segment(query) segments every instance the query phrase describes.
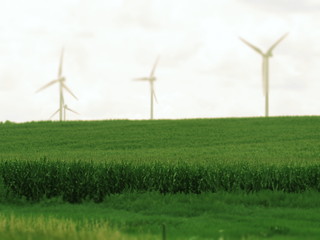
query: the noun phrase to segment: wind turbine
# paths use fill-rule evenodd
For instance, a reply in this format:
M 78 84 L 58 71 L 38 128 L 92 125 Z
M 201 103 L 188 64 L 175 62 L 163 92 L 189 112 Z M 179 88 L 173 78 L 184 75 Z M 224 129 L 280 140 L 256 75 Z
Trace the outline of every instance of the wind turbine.
M 263 91 L 263 92 L 265 96 L 265 116 L 268 117 L 269 115 L 269 57 L 273 57 L 272 52 L 275 47 L 289 34 L 287 33 L 280 38 L 264 53 L 258 48 L 250 43 L 244 39 L 240 37 L 240 40 L 250 47 L 258 53 L 263 57 L 262 71 Z
M 63 110 L 63 119 L 65 122 L 66 118 L 66 111 L 69 111 L 79 115 L 79 113 L 71 109 L 65 104 L 64 103 Z M 56 115 L 60 110 L 59 108 L 58 110 L 51 115 L 49 119 L 50 119 Z
M 158 63 L 159 61 L 159 56 L 158 56 L 154 64 L 150 74 L 149 77 L 136 78 L 133 80 L 140 81 L 149 81 L 150 85 L 150 101 L 151 99 L 150 106 L 150 117 L 151 121 L 153 119 L 153 115 L 154 111 L 153 109 L 154 99 L 157 103 L 157 100 L 154 89 L 154 83 L 156 79 L 155 75 L 155 71 Z
M 64 122 L 66 119 L 66 112 L 69 111 L 74 113 L 78 115 L 79 115 L 79 113 L 71 109 L 65 104 L 64 107 Z
M 66 78 L 62 76 L 63 59 L 64 53 L 64 49 L 62 48 L 60 57 L 60 61 L 59 66 L 58 75 L 57 79 L 53 80 L 36 91 L 36 93 L 41 91 L 50 86 L 56 83 L 59 83 L 59 94 L 60 100 L 58 112 L 59 112 L 59 119 L 61 122 L 64 118 L 63 116 L 64 100 L 63 91 L 64 89 L 70 93 L 74 98 L 78 100 L 77 98 L 72 92 L 65 84 Z

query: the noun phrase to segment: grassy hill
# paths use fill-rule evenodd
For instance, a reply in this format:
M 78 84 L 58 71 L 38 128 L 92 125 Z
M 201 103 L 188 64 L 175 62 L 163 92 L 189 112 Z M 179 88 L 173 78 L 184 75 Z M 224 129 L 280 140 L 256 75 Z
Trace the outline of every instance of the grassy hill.
M 291 192 L 299 192 L 312 189 L 320 191 L 320 117 L 284 117 L 282 118 L 212 119 L 143 121 L 127 121 L 47 122 L 0 125 L 1 140 L 0 145 L 0 168 L 4 186 L 9 192 L 34 200 L 38 200 L 45 196 L 49 197 L 62 196 L 66 201 L 77 202 L 87 198 L 102 201 L 106 195 L 128 191 L 157 191 L 163 193 L 195 193 L 225 191 L 238 191 L 253 192 L 263 190 L 273 190 Z
M 203 119 L 179 120 L 128 121 L 37 122 L 17 124 L 10 123 L 0 124 L 0 206 L 1 214 L 0 239 L 92 239 L 98 240 L 107 238 L 114 239 L 161 239 L 162 226 L 166 226 L 168 239 L 318 239 L 320 232 L 319 218 L 320 210 L 320 117 L 274 117 L 264 118 Z
M 215 119 L 169 120 L 141 121 L 120 120 L 112 121 L 51 122 L 35 122 L 19 124 L 0 124 L 0 159 L 37 159 L 45 157 L 49 159 L 66 160 L 86 160 L 103 161 L 108 160 L 139 161 L 192 161 L 197 162 L 220 161 L 224 162 L 247 161 L 282 163 L 290 161 L 303 162 L 320 162 L 320 117 L 275 117 L 273 118 L 249 118 Z

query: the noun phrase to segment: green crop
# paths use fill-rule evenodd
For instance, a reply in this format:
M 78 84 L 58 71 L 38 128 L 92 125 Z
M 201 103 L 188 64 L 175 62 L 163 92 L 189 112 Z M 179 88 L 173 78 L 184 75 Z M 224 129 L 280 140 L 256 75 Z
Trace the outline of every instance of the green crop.
M 262 190 L 270 190 L 290 192 L 299 192 L 307 190 L 320 190 L 320 164 L 304 166 L 294 165 L 252 165 L 244 163 L 231 166 L 220 164 L 207 165 L 169 164 L 156 163 L 148 164 L 108 163 L 71 162 L 41 161 L 17 161 L 3 162 L 1 166 L 3 183 L 7 191 L 21 197 L 36 201 L 41 199 L 62 196 L 67 202 L 79 202 L 86 200 L 102 201 L 107 195 L 131 191 L 157 191 L 161 193 L 196 193 L 225 191 L 232 192 L 237 191 L 254 192 Z
M 157 191 L 163 193 L 196 193 L 226 191 L 232 192 L 237 191 L 254 192 L 266 189 L 289 192 L 299 192 L 307 190 L 320 190 L 320 117 L 285 117 L 281 118 L 215 119 L 140 121 L 127 121 L 57 122 L 47 122 L 16 124 L 0 124 L 0 171 L 3 187 L 7 195 L 14 195 L 36 201 L 42 198 L 62 196 L 65 201 L 78 202 L 88 199 L 100 202 L 109 195 L 129 191 Z

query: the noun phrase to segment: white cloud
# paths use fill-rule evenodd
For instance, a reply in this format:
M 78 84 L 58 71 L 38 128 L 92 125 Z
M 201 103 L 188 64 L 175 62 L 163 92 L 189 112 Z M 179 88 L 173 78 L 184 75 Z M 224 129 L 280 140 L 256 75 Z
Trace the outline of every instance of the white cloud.
M 61 46 L 66 46 L 64 70 L 68 85 L 79 98 L 79 102 L 66 95 L 68 106 L 82 114 L 78 116 L 69 114 L 70 119 L 149 118 L 149 93 L 148 84 L 133 82 L 131 78 L 147 75 L 157 55 L 161 55 L 157 73 L 156 89 L 159 102 L 155 107 L 155 116 L 160 118 L 213 117 L 249 116 L 263 115 L 264 98 L 262 94 L 261 73 L 261 57 L 239 41 L 238 37 L 242 36 L 264 50 L 283 34 L 289 30 L 289 35 L 274 51 L 274 57 L 270 59 L 270 115 L 284 115 L 317 114 L 319 98 L 318 67 L 320 48 L 318 44 L 320 33 L 317 26 L 319 5 L 318 1 L 279 1 L 227 0 L 223 1 L 197 0 L 186 1 L 182 0 L 106 0 L 59 0 L 53 1 L 31 0 L 5 0 L 0 2 L 0 29 L 2 33 L 0 37 L 0 120 L 25 121 L 46 119 L 58 106 L 57 88 L 53 87 L 35 95 L 35 90 L 56 77 Z
M 253 7 L 255 7 L 261 9 L 262 11 L 266 11 L 278 13 L 290 13 L 294 14 L 302 12 L 302 13 L 311 12 L 316 12 L 320 10 L 320 5 L 319 1 L 315 0 L 303 0 L 305 1 L 297 0 L 270 0 L 266 1 L 262 0 L 239 0 Z

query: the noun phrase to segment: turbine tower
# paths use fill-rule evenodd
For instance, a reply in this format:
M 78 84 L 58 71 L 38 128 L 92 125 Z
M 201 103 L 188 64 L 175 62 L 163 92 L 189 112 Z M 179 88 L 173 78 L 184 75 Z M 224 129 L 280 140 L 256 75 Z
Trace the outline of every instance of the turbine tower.
M 159 56 L 158 56 L 154 64 L 150 74 L 149 77 L 136 78 L 133 80 L 140 81 L 149 81 L 150 85 L 150 119 L 153 120 L 154 110 L 153 106 L 154 102 L 154 99 L 157 103 L 157 100 L 154 89 L 154 83 L 156 79 L 155 75 L 155 71 L 158 63 L 159 61 Z
M 36 91 L 36 93 L 41 91 L 50 86 L 56 83 L 59 83 L 59 97 L 60 99 L 58 113 L 59 111 L 59 120 L 61 121 L 65 118 L 64 115 L 64 100 L 63 91 L 64 89 L 70 93 L 74 98 L 78 100 L 77 98 L 72 92 L 66 85 L 65 83 L 66 79 L 62 74 L 63 60 L 64 53 L 64 49 L 62 48 L 60 57 L 60 61 L 59 66 L 58 75 L 57 79 L 53 80 Z
M 66 121 L 66 112 L 69 111 L 79 115 L 79 113 L 71 109 L 65 104 L 64 103 L 63 110 L 63 120 Z M 56 115 L 60 110 L 59 108 L 58 110 L 53 113 L 50 117 L 49 119 L 50 119 Z
M 289 34 L 287 33 L 286 33 L 279 39 L 264 53 L 258 48 L 250 43 L 244 39 L 240 37 L 240 40 L 250 47 L 258 53 L 263 57 L 262 71 L 263 91 L 265 98 L 265 116 L 268 117 L 269 115 L 269 57 L 273 57 L 272 52 L 275 47 Z

